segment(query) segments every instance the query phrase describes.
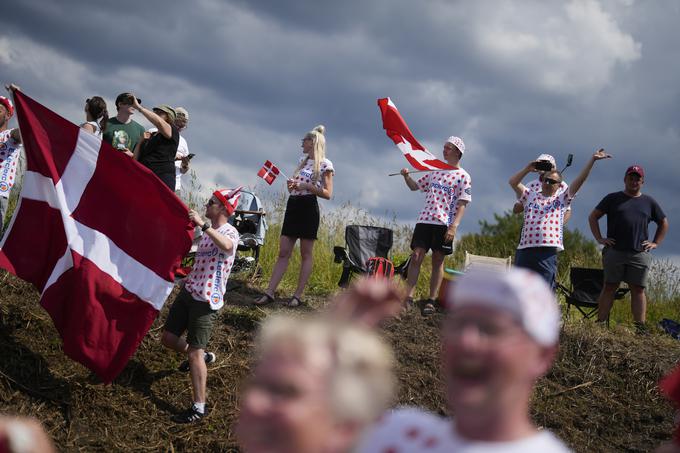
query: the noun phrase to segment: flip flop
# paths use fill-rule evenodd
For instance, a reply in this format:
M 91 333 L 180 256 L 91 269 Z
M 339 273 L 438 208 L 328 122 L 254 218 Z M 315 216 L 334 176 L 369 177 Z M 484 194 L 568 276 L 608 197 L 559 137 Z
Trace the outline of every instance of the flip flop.
M 292 296 L 286 305 L 289 307 L 297 307 L 303 304 L 302 300 L 296 296 Z
M 421 311 L 422 316 L 429 316 L 435 314 L 436 310 L 436 309 L 433 303 L 434 302 L 432 299 L 428 299 L 424 305 Z
M 264 294 L 258 299 L 253 302 L 254 305 L 259 306 L 264 306 L 272 303 L 275 301 L 274 297 L 266 293 L 262 293 Z

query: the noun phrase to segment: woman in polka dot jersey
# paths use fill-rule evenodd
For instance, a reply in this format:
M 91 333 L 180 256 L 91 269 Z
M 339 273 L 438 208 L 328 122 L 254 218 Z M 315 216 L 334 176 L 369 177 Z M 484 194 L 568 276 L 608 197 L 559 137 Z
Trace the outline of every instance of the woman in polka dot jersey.
M 319 125 L 305 135 L 301 145 L 303 152 L 292 178 L 287 181 L 289 195 L 281 233 L 278 259 L 274 266 L 268 287 L 262 297 L 255 301 L 256 306 L 274 302 L 274 293 L 286 270 L 296 241 L 300 239 L 301 267 L 297 287 L 293 295 L 287 303 L 288 306 L 298 306 L 301 302 L 302 295 L 312 270 L 313 262 L 313 251 L 320 220 L 317 197 L 328 199 L 332 197 L 334 168 L 332 162 L 325 157 L 325 126 Z
M 602 159 L 612 158 L 601 149 L 590 158 L 576 179 L 572 182 L 567 191 L 559 192 L 562 181 L 562 174 L 556 170 L 545 172 L 541 179 L 542 186 L 541 191 L 530 190 L 521 182 L 527 174 L 537 171 L 536 166 L 536 161 L 532 161 L 524 168 L 510 178 L 509 183 L 514 190 L 519 202 L 523 205 L 524 221 L 519 244 L 515 256 L 515 266 L 524 267 L 539 273 L 554 289 L 557 266 L 557 252 L 564 250 L 563 243 L 563 230 L 564 216 L 574 197 L 588 176 L 595 162 Z

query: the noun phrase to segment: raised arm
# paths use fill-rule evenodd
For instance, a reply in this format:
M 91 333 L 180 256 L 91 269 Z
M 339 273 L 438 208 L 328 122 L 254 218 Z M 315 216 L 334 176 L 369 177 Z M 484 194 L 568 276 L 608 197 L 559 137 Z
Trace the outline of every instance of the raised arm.
M 525 193 L 526 188 L 521 182 L 528 173 L 532 172 L 536 172 L 535 164 L 532 160 L 528 165 L 518 172 L 511 177 L 508 182 L 515 192 L 517 198 L 519 199 Z
M 596 152 L 590 158 L 579 174 L 572 182 L 569 186 L 569 194 L 571 197 L 575 196 L 578 191 L 581 187 L 587 178 L 590 173 L 595 162 L 599 160 L 611 158 L 612 156 L 604 152 L 604 149 L 601 148 Z
M 403 168 L 400 172 L 401 174 L 404 178 L 405 182 L 410 189 L 411 191 L 415 191 L 419 190 L 419 188 L 416 181 L 411 178 L 409 174 L 409 170 L 407 168 Z
M 172 129 L 170 125 L 162 118 L 154 112 L 152 110 L 148 109 L 140 104 L 139 103 L 136 96 L 132 94 L 133 103 L 133 107 L 139 111 L 142 115 L 158 129 L 158 132 L 166 138 L 172 138 Z

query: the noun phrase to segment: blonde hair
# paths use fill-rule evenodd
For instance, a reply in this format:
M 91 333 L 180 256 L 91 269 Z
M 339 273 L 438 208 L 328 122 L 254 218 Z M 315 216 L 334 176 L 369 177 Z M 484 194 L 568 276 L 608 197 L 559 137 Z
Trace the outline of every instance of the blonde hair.
M 319 182 L 320 176 L 320 167 L 321 163 L 325 158 L 325 126 L 321 125 L 320 124 L 306 134 L 305 138 L 311 138 L 313 142 L 313 156 L 314 162 L 312 178 L 313 183 Z M 302 168 L 306 165 L 310 157 L 308 154 L 295 170 L 293 177 L 297 177 Z
M 282 316 L 275 316 L 266 320 L 262 326 L 256 345 L 261 358 L 274 349 L 284 347 L 294 351 L 304 365 L 318 366 L 323 370 L 328 391 L 326 392 L 330 412 L 338 422 L 357 422 L 365 426 L 375 421 L 391 403 L 396 386 L 396 382 L 393 371 L 394 365 L 394 358 L 391 350 L 376 333 L 358 326 L 337 322 L 324 318 L 314 318 L 304 319 Z

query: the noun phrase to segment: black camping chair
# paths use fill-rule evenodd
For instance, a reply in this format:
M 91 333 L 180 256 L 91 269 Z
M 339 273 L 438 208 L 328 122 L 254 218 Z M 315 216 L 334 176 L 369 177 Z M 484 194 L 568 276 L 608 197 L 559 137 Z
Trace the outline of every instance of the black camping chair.
M 343 271 L 338 286 L 343 287 L 347 287 L 354 274 L 365 274 L 368 272 L 367 265 L 368 258 L 377 257 L 389 258 L 388 254 L 393 244 L 393 231 L 388 228 L 371 226 L 355 225 L 347 225 L 345 231 L 345 247 L 337 246 L 334 247 L 334 262 L 343 264 Z M 394 268 L 395 274 L 402 275 L 405 279 L 405 271 L 408 267 L 408 261 Z
M 603 287 L 604 275 L 602 269 L 594 269 L 588 268 L 572 267 L 570 270 L 570 281 L 571 289 L 567 288 L 558 282 L 558 290 L 562 292 L 565 296 L 567 306 L 567 310 L 565 316 L 569 316 L 570 309 L 572 305 L 582 314 L 585 319 L 594 318 L 597 314 L 598 305 L 597 301 Z M 621 299 L 629 292 L 629 288 L 619 288 L 615 294 L 615 299 Z

